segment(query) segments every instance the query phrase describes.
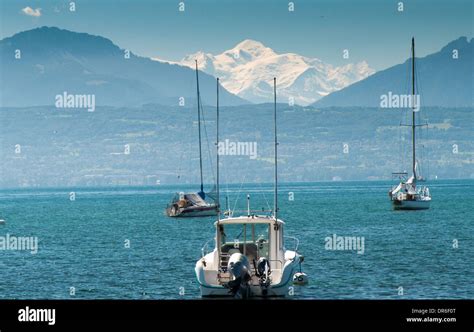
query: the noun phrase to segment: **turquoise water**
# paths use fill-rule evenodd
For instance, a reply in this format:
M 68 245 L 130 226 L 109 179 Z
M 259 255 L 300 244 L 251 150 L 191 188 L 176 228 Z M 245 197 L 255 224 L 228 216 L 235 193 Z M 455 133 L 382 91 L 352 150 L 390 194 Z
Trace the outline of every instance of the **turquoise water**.
M 5 219 L 7 224 L 0 226 L 0 236 L 36 236 L 39 240 L 38 254 L 28 251 L 0 250 L 0 298 L 8 299 L 17 298 L 53 299 L 62 298 L 153 299 L 198 298 L 199 291 L 194 275 L 194 266 L 201 253 L 202 245 L 214 236 L 213 218 L 189 219 L 169 219 L 162 211 L 175 191 L 191 189 L 166 186 L 154 188 L 89 188 L 0 190 L 0 218 Z M 436 298 L 474 298 L 474 180 L 429 182 L 433 199 L 431 209 L 426 211 L 392 211 L 387 193 L 390 182 L 345 182 L 298 184 L 281 184 L 280 189 L 280 217 L 287 222 L 285 234 L 298 237 L 300 241 L 299 251 L 306 256 L 302 269 L 310 276 L 310 285 L 294 288 L 294 298 L 339 299 Z M 254 210 L 266 206 L 266 201 L 272 202 L 272 185 L 245 185 L 241 190 L 239 186 L 221 189 L 229 194 L 231 207 L 237 201 L 236 209 L 245 208 L 245 194 L 250 193 Z M 364 237 L 365 251 L 361 256 L 354 251 L 339 251 L 325 250 L 325 238 L 334 235 Z M 71 190 L 77 194 L 74 202 L 69 199 Z M 288 240 L 287 248 L 293 247 L 293 241 Z M 453 248 L 454 239 L 458 241 L 458 248 Z M 294 201 L 289 200 L 289 192 L 293 193 Z M 403 287 L 403 295 L 399 295 L 399 287 Z M 72 286 L 75 294 L 70 294 Z

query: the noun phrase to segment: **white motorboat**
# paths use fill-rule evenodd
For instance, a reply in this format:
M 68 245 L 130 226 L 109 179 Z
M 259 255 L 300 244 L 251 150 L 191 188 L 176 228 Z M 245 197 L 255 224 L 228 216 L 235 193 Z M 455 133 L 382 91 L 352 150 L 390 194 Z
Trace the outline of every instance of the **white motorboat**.
M 295 250 L 287 250 L 284 241 L 284 221 L 278 219 L 277 152 L 276 117 L 276 79 L 274 79 L 275 104 L 274 109 L 275 149 L 275 172 L 274 205 L 272 214 L 268 216 L 254 214 L 250 209 L 250 200 L 248 195 L 247 215 L 235 217 L 231 213 L 227 213 L 225 218 L 221 220 L 219 198 L 219 154 L 217 154 L 217 192 L 218 218 L 215 224 L 216 231 L 215 242 L 215 249 L 206 253 L 207 243 L 202 250 L 202 258 L 197 261 L 195 268 L 196 277 L 203 297 L 234 297 L 239 298 L 262 297 L 285 297 L 289 292 L 289 288 L 293 281 L 295 272 L 300 271 L 303 256 L 297 253 L 298 239 L 292 238 L 296 241 Z M 217 101 L 217 142 L 219 142 L 219 105 Z M 304 280 L 306 276 L 300 272 L 300 279 Z M 217 97 L 219 89 L 219 79 L 217 85 Z
M 283 297 L 287 295 L 295 273 L 304 258 L 296 252 L 297 247 L 293 250 L 286 250 L 284 243 L 283 232 L 285 223 L 281 219 L 276 219 L 272 216 L 265 216 L 252 215 L 248 216 L 230 217 L 216 221 L 216 245 L 214 250 L 206 254 L 203 248 L 203 256 L 197 263 L 195 268 L 197 280 L 201 289 L 202 297 Z

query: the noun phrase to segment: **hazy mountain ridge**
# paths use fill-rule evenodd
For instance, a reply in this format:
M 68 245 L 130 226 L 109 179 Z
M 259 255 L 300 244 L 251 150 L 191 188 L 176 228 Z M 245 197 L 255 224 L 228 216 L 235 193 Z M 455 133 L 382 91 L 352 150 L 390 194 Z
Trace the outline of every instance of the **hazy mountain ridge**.
M 440 51 L 421 58 L 416 58 L 416 76 L 418 91 L 422 97 L 421 106 L 460 107 L 473 107 L 474 58 L 473 53 L 474 43 L 472 38 L 469 42 L 467 37 L 461 37 L 445 45 Z M 380 107 L 380 96 L 391 91 L 396 94 L 410 94 L 411 85 L 411 60 L 409 59 L 403 63 L 378 72 L 371 76 L 323 98 L 313 104 L 318 107 L 327 107 L 331 106 L 340 107 L 356 106 L 365 107 Z M 407 40 L 407 53 L 410 49 L 410 42 Z M 458 58 L 452 58 L 456 49 Z M 421 43 L 424 41 L 420 40 L 414 42 Z
M 146 185 L 181 183 L 198 183 L 199 176 L 196 114 L 194 108 L 148 105 L 140 108 L 120 108 L 100 107 L 91 113 L 84 110 L 60 110 L 44 107 L 8 109 L 0 108 L 2 164 L 0 178 L 0 187 L 111 185 Z M 289 107 L 284 104 L 278 104 L 279 132 L 279 175 L 282 182 L 348 180 L 389 180 L 392 172 L 410 169 L 410 129 L 399 126 L 401 114 L 395 110 L 370 108 L 337 108 Z M 434 108 L 426 110 L 430 125 L 429 132 L 419 136 L 418 151 L 423 174 L 430 178 L 474 178 L 474 134 L 472 130 L 472 109 L 453 109 Z M 273 164 L 272 104 L 225 107 L 221 108 L 221 141 L 257 142 L 257 159 L 251 159 L 247 156 L 221 156 L 221 182 L 272 182 Z M 204 174 L 206 183 L 214 183 L 212 173 L 215 169 L 215 112 L 205 107 L 207 128 L 203 133 Z M 211 170 L 208 147 L 213 157 Z M 454 143 L 458 149 L 454 153 Z M 21 151 L 16 153 L 19 144 Z M 400 131 L 406 134 L 400 137 Z M 125 153 L 127 145 L 129 154 Z
M 51 27 L 43 27 L 18 33 L 0 41 L 1 71 L 0 88 L 2 92 L 1 101 L 2 106 L 27 106 L 52 105 L 56 95 L 66 91 L 73 94 L 95 94 L 97 105 L 134 106 L 150 103 L 159 103 L 167 105 L 177 105 L 181 96 L 189 101 L 196 98 L 195 85 L 195 72 L 189 68 L 165 63 L 160 63 L 134 54 L 130 51 L 128 59 L 125 50 L 120 48 L 107 38 L 83 33 L 78 33 Z M 201 72 L 200 82 L 203 102 L 215 103 L 215 78 Z M 222 89 L 222 102 L 231 105 L 249 103 Z M 22 53 L 19 59 L 15 58 L 17 49 Z

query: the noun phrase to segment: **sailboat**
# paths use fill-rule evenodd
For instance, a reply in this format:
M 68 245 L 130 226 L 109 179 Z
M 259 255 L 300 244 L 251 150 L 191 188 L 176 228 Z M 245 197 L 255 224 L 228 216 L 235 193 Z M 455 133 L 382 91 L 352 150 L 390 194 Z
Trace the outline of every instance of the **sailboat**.
M 193 192 L 189 193 L 176 193 L 172 200 L 168 205 L 166 209 L 166 214 L 170 217 L 194 217 L 215 216 L 217 212 L 217 203 L 205 201 L 208 195 L 204 192 L 203 174 L 201 128 L 201 103 L 199 85 L 199 77 L 198 64 L 196 59 L 196 76 L 197 98 L 198 124 L 199 152 L 200 182 L 200 191 L 196 193 Z
M 412 210 L 429 209 L 431 200 L 431 195 L 428 187 L 418 185 L 418 182 L 422 181 L 422 177 L 418 173 L 418 164 L 416 158 L 416 127 L 422 126 L 416 124 L 415 114 L 417 105 L 415 105 L 415 42 L 413 37 L 412 40 L 412 109 L 412 122 L 410 126 L 412 134 L 412 175 L 405 181 L 406 177 L 409 173 L 393 173 L 394 175 L 398 175 L 402 181 L 396 186 L 392 187 L 389 192 L 389 196 L 392 202 L 393 208 L 399 210 Z
M 276 94 L 276 79 L 274 79 L 275 104 L 274 109 L 274 149 L 275 155 L 274 182 L 274 207 L 271 215 L 258 215 L 250 209 L 250 199 L 247 195 L 247 214 L 235 217 L 229 212 L 221 220 L 219 198 L 219 152 L 217 156 L 217 201 L 218 211 L 216 223 L 215 248 L 206 254 L 207 244 L 202 248 L 202 258 L 197 261 L 195 268 L 196 277 L 200 287 L 202 297 L 227 297 L 240 298 L 263 297 L 283 297 L 287 295 L 289 285 L 294 281 L 295 271 L 299 271 L 304 257 L 297 253 L 298 241 L 295 237 L 295 250 L 289 250 L 285 248 L 283 233 L 285 222 L 278 218 L 277 151 Z M 219 104 L 217 100 L 217 146 L 219 146 Z M 217 78 L 217 98 L 219 98 L 219 82 Z M 299 272 L 298 278 L 307 277 Z

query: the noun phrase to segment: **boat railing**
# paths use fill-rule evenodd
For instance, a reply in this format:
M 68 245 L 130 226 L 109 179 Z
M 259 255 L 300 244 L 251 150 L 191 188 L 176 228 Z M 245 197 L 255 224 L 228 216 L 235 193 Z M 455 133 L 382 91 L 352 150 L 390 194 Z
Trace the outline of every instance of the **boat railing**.
M 274 211 L 272 210 L 268 210 L 262 209 L 260 210 L 236 210 L 230 211 L 226 214 L 231 216 L 235 214 L 243 214 L 248 215 L 248 213 L 250 213 L 249 216 L 259 216 L 259 213 L 271 213 Z
M 202 256 L 204 259 L 204 256 L 210 252 L 209 249 L 209 242 L 212 240 L 208 240 L 203 246 L 201 249 Z
M 293 251 L 297 252 L 296 251 L 298 250 L 299 244 L 299 239 L 293 236 L 286 236 L 283 238 L 287 239 L 291 239 L 291 240 L 295 241 L 295 246 Z
M 429 188 L 425 186 L 421 186 L 417 187 L 417 194 L 421 195 L 419 196 L 427 197 L 431 197 L 429 190 Z

